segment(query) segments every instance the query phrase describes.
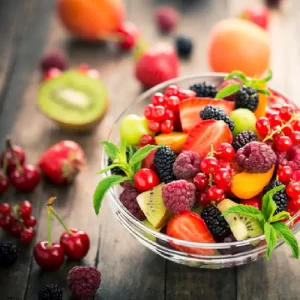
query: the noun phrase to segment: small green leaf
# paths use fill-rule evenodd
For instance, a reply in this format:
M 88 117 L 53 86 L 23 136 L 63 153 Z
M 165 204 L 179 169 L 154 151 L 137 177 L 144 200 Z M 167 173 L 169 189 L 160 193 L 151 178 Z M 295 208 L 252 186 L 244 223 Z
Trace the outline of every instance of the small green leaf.
M 104 150 L 107 156 L 113 160 L 114 160 L 119 152 L 119 150 L 117 146 L 110 142 L 106 141 L 102 141 L 101 143 L 104 147 Z
M 222 215 L 225 216 L 232 213 L 236 213 L 244 215 L 246 215 L 253 218 L 259 222 L 261 223 L 264 222 L 264 217 L 261 211 L 256 208 L 252 206 L 239 204 L 234 206 L 233 206 L 228 209 L 225 211 L 224 211 Z
M 276 210 L 277 206 L 273 199 L 273 195 L 277 192 L 284 188 L 284 186 L 282 185 L 280 186 L 275 187 L 264 195 L 262 199 L 262 212 L 264 216 L 265 220 L 269 221 L 274 214 L 274 213 Z
M 232 84 L 230 85 L 229 85 L 220 90 L 215 97 L 217 99 L 221 99 L 231 95 L 234 94 L 239 91 L 241 87 L 240 84 Z
M 112 176 L 104 178 L 104 179 L 100 181 L 94 193 L 93 198 L 94 209 L 97 215 L 99 214 L 100 209 L 105 193 L 113 186 L 121 183 L 129 179 L 126 177 L 121 176 L 117 175 L 112 175 Z
M 133 155 L 137 150 L 138 149 L 132 146 L 127 146 L 128 151 L 128 155 L 127 160 L 129 161 Z
M 267 82 L 271 80 L 273 76 L 273 73 L 271 69 L 269 69 L 268 72 L 264 78 L 263 77 L 261 81 L 263 82 Z
M 122 158 L 123 158 L 125 157 L 126 159 L 126 152 L 127 144 L 125 140 L 123 138 L 121 141 L 120 149 L 119 151 Z
M 264 225 L 264 229 L 265 239 L 268 246 L 268 248 L 266 254 L 266 258 L 269 260 L 272 252 L 276 246 L 277 242 L 277 236 L 276 231 L 271 224 L 270 224 L 266 222 Z
M 139 170 L 140 170 L 142 165 L 142 161 L 139 162 L 132 167 L 132 170 L 134 174 Z
M 269 90 L 256 89 L 258 93 L 265 94 L 263 95 L 271 96 L 271 94 Z
M 293 219 L 287 211 L 282 211 L 278 213 L 270 218 L 270 223 L 273 223 L 286 219 L 294 220 Z
M 293 233 L 285 223 L 281 222 L 277 222 L 277 223 L 272 224 L 273 227 L 279 237 L 291 248 L 293 255 L 293 257 L 298 259 L 299 257 L 299 245 L 297 240 Z
M 233 71 L 233 72 L 229 74 L 229 75 L 224 78 L 224 80 L 226 80 L 234 78 L 239 78 L 245 85 L 248 81 L 248 80 L 245 74 L 240 71 Z
M 131 168 L 135 165 L 140 162 L 149 155 L 150 152 L 156 149 L 161 146 L 151 145 L 147 145 L 141 148 L 135 153 L 134 154 L 129 161 L 129 167 L 131 167 Z

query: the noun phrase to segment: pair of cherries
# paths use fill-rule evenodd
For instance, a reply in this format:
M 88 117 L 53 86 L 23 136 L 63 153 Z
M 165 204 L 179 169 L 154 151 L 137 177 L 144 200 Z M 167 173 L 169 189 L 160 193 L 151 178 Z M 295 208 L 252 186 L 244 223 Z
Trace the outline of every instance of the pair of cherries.
M 80 260 L 86 256 L 89 250 L 90 246 L 90 240 L 88 235 L 86 232 L 76 229 L 68 229 L 64 223 L 58 215 L 52 205 L 56 198 L 53 197 L 48 200 L 47 204 L 48 226 L 48 240 L 40 242 L 35 246 L 34 251 L 34 257 L 36 262 L 42 269 L 49 270 L 54 270 L 59 269 L 62 265 L 64 261 L 66 256 L 71 260 Z M 61 224 L 65 230 L 61 235 L 59 243 L 51 241 L 51 217 L 53 214 Z

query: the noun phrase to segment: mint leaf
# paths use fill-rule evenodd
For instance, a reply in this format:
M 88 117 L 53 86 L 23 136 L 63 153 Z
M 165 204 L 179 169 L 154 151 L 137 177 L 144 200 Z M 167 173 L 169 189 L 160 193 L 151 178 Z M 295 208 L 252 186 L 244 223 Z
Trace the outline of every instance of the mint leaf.
M 268 96 L 271 96 L 271 94 L 269 90 L 266 90 L 256 89 L 257 92 Z
M 105 193 L 113 186 L 121 183 L 129 179 L 128 177 L 125 177 L 117 175 L 113 175 L 108 177 L 107 177 L 100 181 L 94 193 L 93 197 L 93 201 L 94 209 L 97 215 L 99 214 L 100 209 Z
M 136 164 L 140 162 L 149 155 L 150 152 L 156 149 L 161 146 L 151 145 L 147 145 L 141 148 L 135 153 L 134 154 L 129 161 L 129 167 L 131 167 L 131 168 Z
M 121 158 L 121 162 L 123 158 L 124 159 L 125 156 L 125 162 L 126 160 L 126 152 L 127 144 L 125 140 L 123 139 L 122 138 L 119 152 L 122 159 Z
M 273 199 L 273 195 L 277 192 L 284 188 L 284 186 L 282 185 L 274 188 L 265 194 L 262 199 L 262 212 L 265 218 L 265 220 L 269 221 L 274 214 L 274 213 L 276 210 L 277 206 Z
M 233 206 L 222 213 L 224 214 L 222 214 L 224 217 L 232 213 L 236 213 L 244 215 L 246 215 L 253 218 L 259 222 L 262 223 L 264 222 L 264 217 L 261 211 L 256 208 L 252 206 L 239 204 L 234 206 Z
M 215 97 L 217 99 L 221 99 L 231 95 L 239 91 L 241 87 L 240 84 L 233 84 L 229 85 L 220 90 Z
M 132 167 L 132 170 L 134 174 L 139 170 L 141 169 L 142 165 L 142 161 L 141 161 L 137 163 Z
M 268 246 L 268 248 L 266 253 L 266 257 L 269 261 L 270 257 L 270 256 L 273 250 L 276 246 L 277 242 L 277 235 L 276 231 L 271 224 L 270 224 L 266 222 L 264 225 L 264 229 L 265 239 Z
M 273 223 L 286 219 L 294 220 L 293 219 L 287 211 L 283 211 L 279 212 L 279 213 L 275 215 L 270 218 L 270 223 Z
M 99 171 L 98 174 L 102 174 L 116 167 L 118 167 L 122 169 L 123 165 L 122 164 L 114 163 L 113 164 Z
M 291 248 L 293 255 L 294 258 L 299 258 L 299 245 L 297 240 L 293 233 L 290 229 L 285 223 L 281 222 L 277 222 L 277 223 L 272 224 L 274 229 L 279 237 Z
M 269 69 L 268 72 L 264 78 L 263 77 L 261 81 L 266 83 L 267 82 L 271 80 L 273 76 L 273 73 L 271 69 Z
M 130 159 L 137 150 L 138 149 L 132 146 L 127 146 L 128 152 L 128 156 L 127 158 L 128 162 Z
M 102 141 L 101 143 L 104 147 L 104 150 L 107 156 L 113 160 L 114 160 L 119 152 L 119 150 L 117 146 L 110 142 L 106 141 Z
M 245 85 L 248 81 L 248 80 L 245 74 L 244 74 L 240 71 L 233 71 L 233 72 L 229 74 L 229 75 L 224 78 L 224 80 L 233 79 L 231 78 L 236 78 L 240 79 Z

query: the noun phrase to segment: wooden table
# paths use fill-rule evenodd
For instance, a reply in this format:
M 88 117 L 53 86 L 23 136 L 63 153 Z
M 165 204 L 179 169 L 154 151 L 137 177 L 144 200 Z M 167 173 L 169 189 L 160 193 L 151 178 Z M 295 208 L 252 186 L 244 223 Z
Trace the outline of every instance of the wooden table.
M 0 5 L 0 144 L 3 145 L 5 137 L 9 132 L 15 142 L 26 149 L 28 162 L 35 163 L 41 153 L 51 145 L 63 139 L 73 139 L 80 143 L 86 151 L 88 168 L 80 174 L 73 186 L 59 187 L 44 181 L 34 193 L 24 195 L 13 191 L 3 196 L 3 201 L 15 203 L 28 198 L 34 204 L 34 214 L 39 218 L 36 241 L 46 240 L 46 211 L 44 205 L 48 196 L 58 196 L 57 209 L 68 225 L 86 230 L 90 235 L 92 243 L 90 252 L 82 264 L 96 266 L 102 273 L 102 285 L 95 298 L 103 300 L 169 300 L 173 299 L 246 300 L 287 300 L 300 299 L 300 286 L 298 282 L 300 275 L 299 262 L 291 258 L 289 250 L 284 246 L 277 250 L 270 262 L 262 260 L 244 267 L 220 270 L 198 270 L 170 263 L 148 250 L 131 237 L 117 221 L 105 202 L 100 216 L 96 218 L 92 206 L 92 195 L 99 178 L 96 173 L 100 166 L 100 150 L 99 141 L 106 138 L 108 127 L 116 117 L 140 91 L 140 86 L 133 76 L 133 64 L 130 54 L 124 54 L 103 45 L 89 45 L 71 40 L 57 21 L 54 11 L 55 1 L 45 0 L 1 0 Z M 70 57 L 72 65 L 77 66 L 83 61 L 99 69 L 110 92 L 112 105 L 109 113 L 97 130 L 92 133 L 84 135 L 70 135 L 60 130 L 39 112 L 36 105 L 37 93 L 40 82 L 40 75 L 38 69 L 38 61 L 43 52 L 55 48 L 63 49 Z M 299 104 L 300 86 L 299 82 L 300 68 L 299 20 L 300 14 L 300 0 L 286 0 L 287 7 L 280 13 L 274 12 L 272 16 L 271 39 L 273 50 L 272 66 L 274 73 L 273 85 L 287 92 Z M 243 5 L 253 1 L 227 0 L 176 0 L 172 1 L 182 12 L 181 24 L 178 31 L 192 37 L 196 44 L 195 53 L 192 60 L 182 63 L 182 74 L 198 73 L 208 70 L 206 59 L 206 49 L 209 30 L 216 21 L 229 16 L 234 16 Z M 27 247 L 21 247 L 21 254 L 17 262 L 11 269 L 0 269 L 0 300 L 36 300 L 37 291 L 46 284 L 56 283 L 65 288 L 65 299 L 70 299 L 66 287 L 66 278 L 68 271 L 77 263 L 67 262 L 58 272 L 42 272 L 32 259 L 32 251 L 34 243 Z M 128 18 L 139 26 L 145 38 L 151 42 L 162 40 L 172 41 L 172 37 L 163 37 L 158 34 L 153 23 L 153 9 L 161 1 L 147 0 L 127 0 Z M 54 238 L 58 239 L 62 229 L 57 223 L 53 223 Z M 1 233 L 1 239 L 6 237 Z

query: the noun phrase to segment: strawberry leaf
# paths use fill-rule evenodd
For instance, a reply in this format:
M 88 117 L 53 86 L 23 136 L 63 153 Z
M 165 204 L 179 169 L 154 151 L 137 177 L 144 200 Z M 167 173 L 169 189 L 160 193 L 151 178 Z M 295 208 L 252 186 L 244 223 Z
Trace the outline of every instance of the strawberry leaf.
M 271 224 L 270 224 L 266 222 L 264 225 L 264 229 L 265 239 L 268 246 L 268 248 L 266 254 L 266 258 L 269 260 L 272 252 L 276 246 L 277 242 L 277 235 L 276 231 Z
M 215 97 L 217 99 L 222 99 L 233 94 L 234 94 L 240 90 L 240 84 L 232 84 L 225 87 L 218 92 Z
M 104 150 L 106 154 L 110 159 L 114 160 L 119 152 L 119 150 L 117 146 L 110 142 L 106 141 L 103 141 L 99 144 L 102 144 L 104 148 Z

